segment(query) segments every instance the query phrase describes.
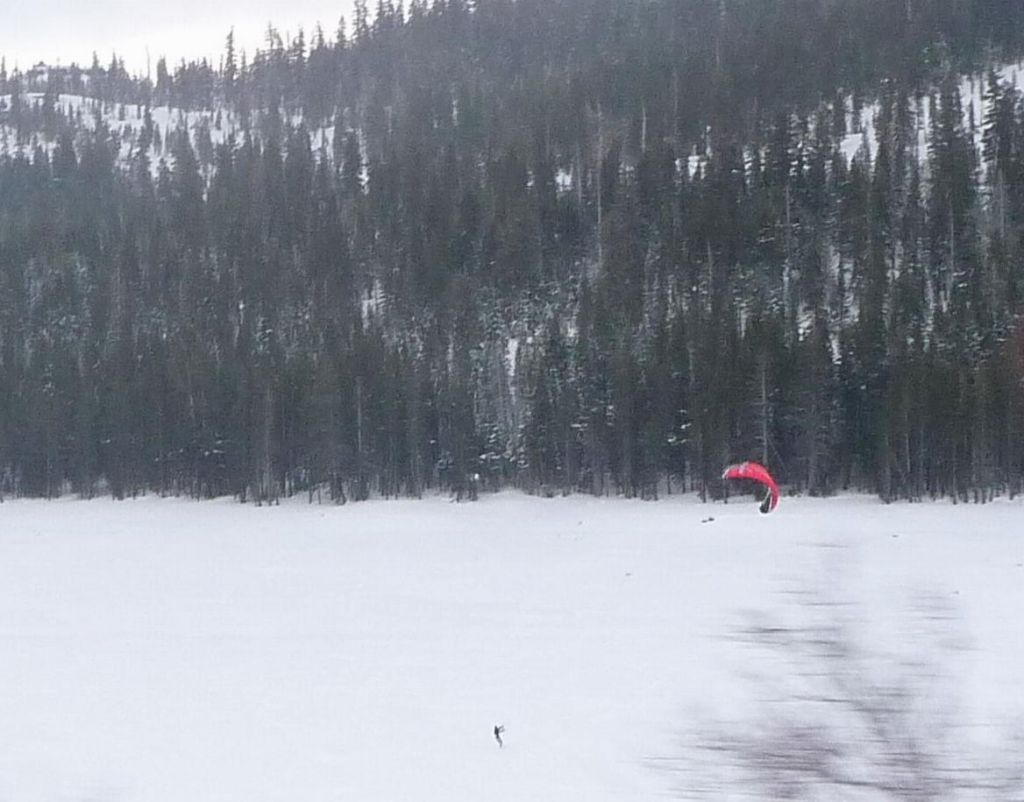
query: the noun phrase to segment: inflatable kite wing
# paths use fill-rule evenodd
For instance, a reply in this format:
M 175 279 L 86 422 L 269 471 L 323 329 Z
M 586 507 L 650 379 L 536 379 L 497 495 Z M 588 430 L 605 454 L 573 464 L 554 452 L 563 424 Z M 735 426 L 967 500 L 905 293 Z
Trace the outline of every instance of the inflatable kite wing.
M 768 492 L 760 505 L 760 511 L 767 514 L 777 507 L 780 494 L 778 486 L 774 479 L 765 467 L 755 462 L 745 462 L 740 464 L 730 466 L 723 472 L 723 480 L 738 479 L 753 480 L 765 486 Z

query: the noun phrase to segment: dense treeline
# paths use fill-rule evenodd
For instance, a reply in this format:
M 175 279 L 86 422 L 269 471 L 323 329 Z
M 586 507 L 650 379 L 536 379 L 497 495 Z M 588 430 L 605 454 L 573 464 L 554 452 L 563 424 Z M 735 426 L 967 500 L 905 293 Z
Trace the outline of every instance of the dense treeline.
M 573 490 L 649 497 L 683 487 L 717 495 L 722 465 L 746 457 L 763 458 L 792 489 L 818 493 L 858 487 L 892 498 L 948 495 L 962 500 L 1021 490 L 1024 472 L 1024 99 L 989 69 L 980 116 L 967 103 L 962 76 L 1015 56 L 1024 9 L 1012 0 L 477 0 L 438 0 L 433 4 L 358 6 L 351 29 L 283 42 L 274 30 L 251 60 L 229 41 L 219 63 L 158 64 L 155 79 L 129 76 L 121 64 L 0 75 L 0 490 L 21 494 L 174 492 L 267 500 L 300 491 L 340 500 L 448 489 L 460 495 L 511 484 L 542 492 Z M 206 114 L 160 126 L 153 111 L 167 104 Z M 95 114 L 67 95 L 98 98 Z M 864 143 L 851 160 L 843 150 L 860 135 Z

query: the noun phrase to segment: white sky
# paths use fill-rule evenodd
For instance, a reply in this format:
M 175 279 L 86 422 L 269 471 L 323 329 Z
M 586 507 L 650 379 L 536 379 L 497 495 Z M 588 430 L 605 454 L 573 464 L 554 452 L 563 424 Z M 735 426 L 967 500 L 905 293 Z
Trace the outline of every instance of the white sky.
M 181 60 L 208 56 L 215 65 L 220 60 L 228 30 L 235 28 L 236 48 L 250 53 L 263 44 L 268 23 L 273 23 L 281 34 L 295 35 L 300 27 L 306 30 L 308 40 L 317 21 L 332 39 L 340 16 L 344 14 L 350 31 L 352 0 L 176 0 L 172 4 L 140 0 L 19 0 L 3 4 L 3 25 L 0 29 L 0 55 L 6 58 L 8 71 L 16 65 L 24 70 L 38 62 L 90 65 L 94 50 L 105 67 L 116 50 L 130 72 L 146 73 L 148 51 L 153 70 L 159 56 L 165 55 L 172 66 Z

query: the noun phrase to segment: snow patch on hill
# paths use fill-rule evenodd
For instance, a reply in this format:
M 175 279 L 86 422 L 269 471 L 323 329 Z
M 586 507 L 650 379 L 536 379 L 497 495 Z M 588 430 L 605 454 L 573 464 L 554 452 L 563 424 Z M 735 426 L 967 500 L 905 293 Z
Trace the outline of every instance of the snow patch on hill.
M 840 143 L 840 149 L 847 161 L 867 154 L 873 161 L 877 153 L 877 140 L 876 123 L 879 107 L 877 103 L 864 105 L 858 116 L 848 109 L 847 134 Z M 972 133 L 976 146 L 980 146 L 984 130 L 985 104 L 985 93 L 987 86 L 987 75 L 983 73 L 962 77 L 960 84 L 960 92 L 963 109 L 964 128 Z M 916 107 L 918 146 L 922 159 L 927 155 L 931 118 L 931 104 L 926 96 L 920 99 Z M 995 71 L 1001 82 L 1017 88 L 1024 86 L 1024 62 L 1001 65 Z
M 138 153 L 139 139 L 145 125 L 146 108 L 139 104 L 106 103 L 96 99 L 77 95 L 61 94 L 52 99 L 55 125 L 51 131 L 34 131 L 23 141 L 18 142 L 17 133 L 4 118 L 4 113 L 11 108 L 12 95 L 0 95 L 0 146 L 9 154 L 31 157 L 37 147 L 51 155 L 56 146 L 59 133 L 59 117 L 75 121 L 75 126 L 92 132 L 102 123 L 119 143 L 119 159 L 126 164 Z M 233 136 L 237 139 L 242 135 L 243 125 L 237 114 L 227 110 L 186 110 L 165 105 L 150 107 L 149 112 L 156 136 L 147 153 L 155 176 L 161 159 L 170 160 L 168 134 L 186 130 L 194 147 L 207 133 L 212 147 L 223 144 Z M 309 131 L 313 152 L 324 149 L 331 153 L 333 147 L 334 129 L 330 124 Z M 49 99 L 44 93 L 25 93 L 21 98 L 26 107 L 42 114 Z M 300 114 L 290 120 L 297 128 L 303 121 Z

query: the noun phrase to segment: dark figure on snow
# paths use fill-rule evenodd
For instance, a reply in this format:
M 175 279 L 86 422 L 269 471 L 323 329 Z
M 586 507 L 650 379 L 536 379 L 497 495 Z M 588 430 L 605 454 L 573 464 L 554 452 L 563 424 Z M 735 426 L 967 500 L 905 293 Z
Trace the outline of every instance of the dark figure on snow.
M 496 725 L 493 730 L 494 736 L 500 748 L 504 747 L 503 746 L 503 741 L 501 736 L 504 731 L 504 725 Z

